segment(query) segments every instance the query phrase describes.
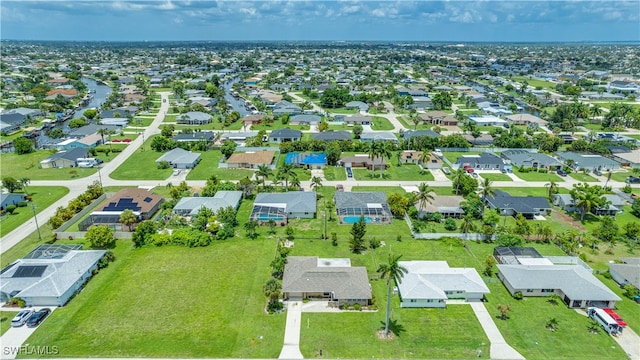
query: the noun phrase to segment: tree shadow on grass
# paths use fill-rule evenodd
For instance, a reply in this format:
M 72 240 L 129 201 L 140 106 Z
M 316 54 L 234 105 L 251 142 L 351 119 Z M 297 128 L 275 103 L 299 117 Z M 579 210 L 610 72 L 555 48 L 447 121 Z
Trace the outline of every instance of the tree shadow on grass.
M 394 319 L 390 319 L 389 322 L 389 330 L 399 337 L 401 333 L 406 332 L 406 331 L 403 325 L 398 323 L 398 321 Z M 385 321 L 381 321 L 381 330 L 384 330 L 385 326 Z

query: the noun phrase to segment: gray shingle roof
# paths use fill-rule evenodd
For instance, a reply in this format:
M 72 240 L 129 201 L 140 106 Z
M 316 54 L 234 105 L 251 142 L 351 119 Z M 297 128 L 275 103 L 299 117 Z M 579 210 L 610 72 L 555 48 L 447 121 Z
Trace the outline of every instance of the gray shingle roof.
M 563 164 L 556 159 L 548 155 L 540 153 L 534 153 L 524 150 L 507 150 L 502 153 L 502 157 L 511 161 L 513 165 L 520 166 L 530 167 L 534 162 L 540 164 L 537 166 L 543 166 L 547 167 L 552 166 L 559 166 Z
M 559 289 L 572 300 L 605 301 L 617 301 L 621 300 L 619 297 L 597 279 L 586 269 L 579 265 L 511 265 L 497 264 L 498 268 L 500 272 L 512 287 L 517 290 L 524 289 Z
M 312 134 L 312 138 L 315 140 L 327 141 L 342 140 L 351 140 L 351 135 L 352 134 L 347 131 L 324 131 L 326 132 L 314 133 Z
M 167 161 L 172 164 L 191 164 L 197 161 L 200 157 L 200 153 L 194 153 L 180 148 L 176 148 L 164 154 L 156 160 L 156 162 Z
M 270 135 L 271 138 L 301 138 L 302 134 L 303 133 L 299 130 L 295 130 L 287 128 L 282 128 L 284 129 L 277 129 L 272 131 Z
M 86 158 L 88 155 L 88 150 L 85 148 L 74 148 L 67 151 L 61 152 L 56 153 L 52 155 L 45 159 L 46 160 L 67 159 L 65 160 L 75 161 L 79 158 Z
M 257 193 L 254 203 L 254 206 L 260 204 L 285 204 L 287 213 L 316 213 L 316 192 L 295 192 L 275 193 Z
M 624 264 L 609 264 L 610 271 L 613 271 L 624 277 L 627 282 L 631 284 L 637 288 L 640 288 L 640 263 L 628 263 Z
M 504 209 L 512 209 L 518 213 L 523 213 L 523 214 L 536 212 L 534 209 L 550 209 L 551 207 L 547 199 L 541 196 L 524 196 L 516 197 L 500 190 L 494 190 L 494 196 L 488 196 L 486 200 L 493 208 Z
M 189 212 L 191 216 L 197 214 L 201 207 L 206 207 L 216 212 L 220 209 L 230 206 L 236 209 L 242 197 L 242 191 L 219 191 L 212 197 L 183 197 L 174 207 L 174 211 L 185 212 Z
M 369 204 L 387 204 L 387 199 L 386 194 L 382 192 L 336 192 L 334 196 L 335 203 L 337 209 L 344 208 L 367 208 Z
M 216 135 L 214 132 L 210 131 L 203 131 L 199 132 L 195 132 L 190 134 L 178 134 L 174 136 L 173 135 L 173 140 L 180 141 L 195 141 L 203 139 L 208 141 L 212 140 L 215 136 Z
M 283 292 L 333 292 L 336 299 L 372 299 L 367 271 L 365 267 L 318 267 L 318 257 L 310 257 L 288 256 L 283 276 Z
M 489 293 L 489 290 L 475 269 L 471 268 L 450 268 L 445 261 L 400 261 L 399 264 L 408 270 L 398 287 L 401 295 L 403 299 L 447 299 L 445 291 L 464 291 L 470 293 Z

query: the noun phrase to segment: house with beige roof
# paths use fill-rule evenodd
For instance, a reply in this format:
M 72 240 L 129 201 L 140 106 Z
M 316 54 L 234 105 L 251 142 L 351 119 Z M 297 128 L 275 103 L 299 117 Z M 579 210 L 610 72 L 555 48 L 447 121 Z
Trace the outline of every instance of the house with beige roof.
M 232 154 L 226 162 L 226 168 L 236 168 L 257 169 L 261 165 L 272 165 L 274 159 L 275 153 L 274 151 L 255 151 L 257 152 L 252 152 L 236 153 Z

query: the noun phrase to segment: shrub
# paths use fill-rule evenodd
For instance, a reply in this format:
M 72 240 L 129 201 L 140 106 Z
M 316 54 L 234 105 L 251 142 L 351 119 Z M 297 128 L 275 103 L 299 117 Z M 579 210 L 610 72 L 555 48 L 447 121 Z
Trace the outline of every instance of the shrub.
M 157 168 L 160 169 L 166 169 L 170 168 L 170 163 L 167 161 L 161 161 L 157 164 Z
M 361 311 L 361 307 L 360 304 L 355 303 L 353 307 L 354 307 L 354 310 L 359 311 Z
M 115 256 L 113 252 L 109 250 L 105 254 L 100 260 L 98 263 L 98 269 L 101 269 L 107 267 L 109 263 L 115 261 Z
M 523 299 L 523 295 L 522 292 L 518 291 L 519 292 L 514 293 L 513 298 L 517 300 L 521 300 Z
M 331 242 L 333 246 L 337 246 L 338 244 L 338 242 L 337 233 L 333 232 L 331 234 Z
M 634 299 L 634 297 L 640 295 L 640 291 L 634 286 L 630 284 L 628 284 L 623 287 L 624 291 L 624 294 L 627 298 Z
M 455 220 L 451 218 L 447 218 L 445 221 L 444 226 L 445 229 L 451 231 L 456 230 L 457 228 L 455 221 Z
M 283 309 L 283 305 L 279 300 L 275 299 L 276 300 L 270 300 L 267 306 L 267 310 L 269 314 L 272 314 Z
M 13 297 L 6 304 L 12 307 L 18 307 L 22 308 L 26 306 L 26 302 L 22 299 L 21 298 Z
M 17 207 L 25 207 L 27 206 L 27 202 L 25 201 L 21 201 L 23 202 L 19 202 L 17 205 Z
M 545 169 L 541 168 L 537 170 L 539 171 L 537 172 L 542 173 L 548 173 L 548 169 Z
M 8 205 L 6 208 L 6 212 L 10 213 L 8 214 L 13 214 L 17 207 L 14 205 Z
M 372 249 L 376 249 L 381 246 L 379 245 L 381 244 L 380 240 L 379 240 L 374 237 L 373 237 L 369 239 L 369 247 Z
M 402 235 L 397 235 L 396 241 L 397 240 L 399 242 L 403 241 L 402 240 Z
M 580 259 L 586 263 L 587 261 L 588 263 L 588 259 L 586 254 L 585 253 L 581 253 L 580 255 L 579 253 L 579 259 Z

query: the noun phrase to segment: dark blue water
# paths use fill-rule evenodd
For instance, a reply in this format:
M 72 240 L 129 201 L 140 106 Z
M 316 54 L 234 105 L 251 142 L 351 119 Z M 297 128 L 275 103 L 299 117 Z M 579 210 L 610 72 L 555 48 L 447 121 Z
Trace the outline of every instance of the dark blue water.
M 89 78 L 83 77 L 81 80 L 87 87 L 90 91 L 96 91 L 92 94 L 94 98 L 84 107 L 78 109 L 73 117 L 77 118 L 81 117 L 84 111 L 94 108 L 99 108 L 111 94 L 112 90 L 110 86 L 102 85 L 98 84 L 95 80 Z
M 241 81 L 241 78 L 235 78 L 231 81 L 224 83 L 225 99 L 232 107 L 234 111 L 238 111 L 242 117 L 250 113 L 245 107 L 245 99 L 241 98 L 237 99 L 231 96 L 230 92 L 234 83 Z

